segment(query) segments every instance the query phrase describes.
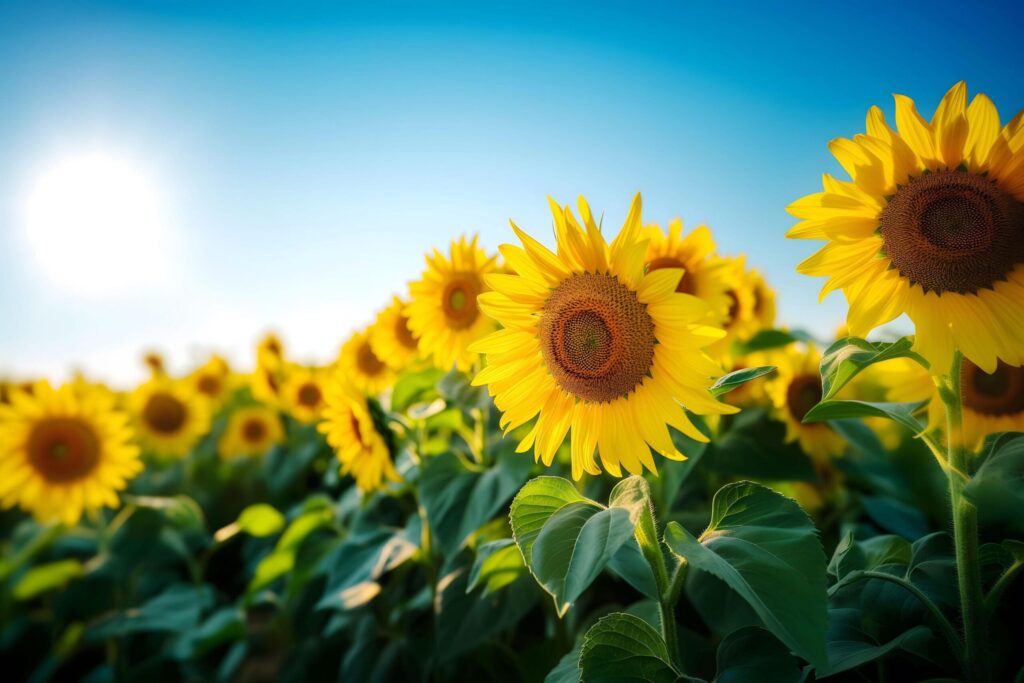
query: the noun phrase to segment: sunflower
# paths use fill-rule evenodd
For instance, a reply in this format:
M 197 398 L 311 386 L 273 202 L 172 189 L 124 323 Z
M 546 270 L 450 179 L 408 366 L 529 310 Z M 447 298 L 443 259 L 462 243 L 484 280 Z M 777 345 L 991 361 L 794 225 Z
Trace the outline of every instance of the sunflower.
M 204 364 L 193 371 L 187 379 L 193 391 L 206 399 L 214 410 L 219 409 L 227 399 L 231 391 L 231 371 L 225 359 L 215 354 Z
M 299 422 L 310 423 L 318 419 L 324 406 L 324 392 L 325 376 L 323 371 L 316 369 L 298 367 L 288 373 L 281 392 L 283 402 L 289 413 Z
M 571 457 L 573 478 L 601 473 L 594 456 L 595 448 L 606 471 L 620 477 L 623 466 L 628 472 L 657 471 L 650 448 L 671 459 L 680 460 L 666 424 L 701 442 L 707 440 L 691 422 L 682 406 L 700 414 L 736 413 L 736 409 L 716 401 L 707 390 L 722 369 L 701 350 L 724 333 L 705 324 L 709 306 L 696 297 L 676 291 L 684 270 L 675 267 L 645 271 L 646 242 L 641 233 L 641 199 L 636 195 L 622 230 L 610 245 L 601 234 L 583 197 L 578 202 L 584 225 L 579 224 L 569 208 L 559 209 L 552 201 L 558 253 L 552 252 L 512 224 L 523 246 L 503 245 L 500 250 L 515 274 L 492 274 L 486 280 L 493 291 L 480 295 L 479 307 L 505 327 L 473 345 L 472 350 L 486 354 L 488 365 L 472 382 L 487 386 L 502 414 L 501 425 L 507 432 L 536 418 L 535 424 L 517 448 L 521 453 L 533 447 L 536 458 L 549 465 L 571 427 Z
M 397 371 L 404 369 L 417 358 L 418 350 L 418 343 L 409 326 L 409 321 L 405 314 L 406 304 L 397 296 L 392 299 L 391 304 L 381 311 L 369 331 L 371 347 L 376 357 L 383 360 L 388 366 Z
M 889 127 L 880 109 L 872 107 L 867 114 L 866 135 L 832 141 L 830 149 L 852 178 L 852 183 L 824 175 L 824 191 L 796 201 L 788 210 L 801 221 L 787 233 L 792 238 L 825 240 L 829 243 L 797 268 L 801 273 L 828 277 L 821 296 L 841 288 L 849 304 L 848 322 L 851 333 L 859 337 L 905 312 L 916 326 L 915 349 L 927 359 L 936 375 L 949 371 L 955 350 L 988 373 L 996 373 L 1000 361 L 1018 367 L 1024 357 L 1024 241 L 1024 130 L 1020 116 L 1002 128 L 994 104 L 979 93 L 968 106 L 966 85 L 961 81 L 946 93 L 929 123 L 919 115 L 911 98 L 896 94 L 896 132 Z
M 208 432 L 210 424 L 209 406 L 183 383 L 165 378 L 155 378 L 135 389 L 129 400 L 139 437 L 143 446 L 154 453 L 163 456 L 184 457 L 199 439 Z
M 450 258 L 436 250 L 426 257 L 427 267 L 420 280 L 410 284 L 410 301 L 405 310 L 410 330 L 417 339 L 420 353 L 423 357 L 431 359 L 435 366 L 448 371 L 454 366 L 461 371 L 468 371 L 478 356 L 469 350 L 470 344 L 494 330 L 496 325 L 488 316 L 482 315 L 478 303 L 478 296 L 487 290 L 486 276 L 496 270 L 496 256 L 489 256 L 478 245 L 476 235 L 469 242 L 464 235 L 451 243 Z
M 769 285 L 764 276 L 758 269 L 751 269 L 746 272 L 747 283 L 753 295 L 752 315 L 758 331 L 773 328 L 776 321 L 777 311 L 776 294 L 774 289 Z
M 961 388 L 963 399 L 963 427 L 966 444 L 975 451 L 979 450 L 987 436 L 998 433 L 1024 431 L 1024 368 L 1008 365 L 1000 360 L 994 373 L 988 373 L 965 358 L 961 368 Z M 895 359 L 876 366 L 886 370 L 880 377 L 886 388 L 885 398 L 890 401 L 909 402 L 927 401 L 927 429 L 945 431 L 945 410 L 936 386 L 928 371 L 910 359 Z
M 282 364 L 285 358 L 284 345 L 280 338 L 275 333 L 267 333 L 259 341 L 257 347 L 257 363 L 260 364 L 276 366 Z
M 798 441 L 803 451 L 818 462 L 843 454 L 845 447 L 845 441 L 825 423 L 803 423 L 802 421 L 808 412 L 821 401 L 823 394 L 819 371 L 820 355 L 814 348 L 800 350 L 793 344 L 772 357 L 778 369 L 766 387 L 774 408 L 773 415 L 786 426 L 786 443 Z
M 677 292 L 695 296 L 708 303 L 710 318 L 716 326 L 724 322 L 732 301 L 729 295 L 731 287 L 729 277 L 732 273 L 725 262 L 715 256 L 716 244 L 709 228 L 705 225 L 700 225 L 684 236 L 682 219 L 675 219 L 669 223 L 667 234 L 656 225 L 647 226 L 643 232 L 643 237 L 649 240 L 645 259 L 648 271 L 654 271 L 666 268 L 684 270 L 676 289 Z
M 341 349 L 338 360 L 338 368 L 356 388 L 369 394 L 378 394 L 390 387 L 395 378 L 395 373 L 374 351 L 370 341 L 370 335 L 368 330 L 354 332 Z
M 237 408 L 231 414 L 224 433 L 219 442 L 219 452 L 222 458 L 233 458 L 243 456 L 261 456 L 272 446 L 281 442 L 284 437 L 284 432 L 278 412 L 268 407 L 256 405 Z
M 59 521 L 72 526 L 79 521 L 83 512 L 120 505 L 117 492 L 125 488 L 127 481 L 143 470 L 138 448 L 133 444 L 127 416 L 115 408 L 112 396 L 106 393 L 77 390 L 67 385 L 55 390 L 47 382 L 36 384 L 33 393 L 19 392 L 12 394 L 10 405 L 0 405 L 0 502 L 6 509 L 17 505 L 30 512 L 41 522 Z
M 147 351 L 142 358 L 144 364 L 149 370 L 152 377 L 161 377 L 166 375 L 166 363 L 163 355 L 155 351 Z
M 326 406 L 323 412 L 323 420 L 317 428 L 326 436 L 327 443 L 335 449 L 343 474 L 352 474 L 358 487 L 362 492 L 369 492 L 382 488 L 387 481 L 400 481 L 392 460 L 392 446 L 393 438 L 383 419 L 379 406 L 341 378 L 337 377 L 327 383 Z

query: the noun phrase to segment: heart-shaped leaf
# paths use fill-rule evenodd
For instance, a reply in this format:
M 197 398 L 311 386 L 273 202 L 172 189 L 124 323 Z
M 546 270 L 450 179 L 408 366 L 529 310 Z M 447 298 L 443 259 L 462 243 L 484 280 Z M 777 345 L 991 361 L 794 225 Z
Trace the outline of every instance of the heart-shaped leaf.
M 674 683 L 679 676 L 671 661 L 666 645 L 660 634 L 649 624 L 639 617 L 624 613 L 613 613 L 599 620 L 585 635 L 579 661 L 581 673 L 580 680 L 586 683 L 610 682 L 627 683 L 634 681 L 652 683 Z

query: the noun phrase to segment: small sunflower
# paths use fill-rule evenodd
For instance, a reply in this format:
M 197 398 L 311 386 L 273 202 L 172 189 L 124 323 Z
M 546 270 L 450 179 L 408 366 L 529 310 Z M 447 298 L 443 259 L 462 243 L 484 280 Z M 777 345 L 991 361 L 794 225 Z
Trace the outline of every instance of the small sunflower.
M 987 436 L 998 433 L 1024 431 L 1024 368 L 1009 365 L 1000 361 L 994 373 L 988 373 L 965 358 L 961 368 L 961 388 L 963 399 L 963 424 L 965 443 L 974 450 L 979 450 Z M 928 371 L 910 359 L 895 359 L 879 365 L 886 370 L 880 377 L 885 386 L 887 400 L 903 402 L 927 401 L 928 430 L 945 431 L 945 411 L 936 386 Z
M 482 314 L 478 305 L 478 296 L 487 290 L 486 276 L 496 270 L 496 256 L 489 256 L 478 245 L 476 235 L 470 240 L 463 236 L 451 243 L 450 258 L 436 250 L 426 257 L 427 267 L 420 280 L 410 284 L 410 302 L 406 308 L 409 328 L 417 339 L 420 353 L 425 358 L 431 359 L 435 366 L 449 371 L 453 366 L 462 371 L 470 370 L 478 354 L 469 351 L 470 344 L 494 330 L 496 324 L 487 316 Z
M 343 474 L 351 474 L 360 490 L 364 492 L 371 492 L 382 488 L 386 482 L 401 480 L 392 462 L 392 446 L 393 438 L 376 403 L 348 384 L 341 378 L 335 378 L 328 382 L 323 420 L 317 428 L 326 436 L 327 443 L 335 449 Z
M 752 314 L 756 323 L 757 331 L 773 328 L 776 321 L 777 311 L 776 294 L 774 289 L 769 285 L 764 276 L 758 269 L 750 269 L 746 274 L 749 287 L 753 294 L 753 301 Z
M 143 362 L 149 370 L 152 377 L 161 377 L 166 376 L 166 363 L 163 355 L 155 351 L 147 351 L 142 358 Z
M 229 459 L 244 456 L 260 456 L 267 452 L 272 446 L 284 440 L 284 431 L 278 412 L 265 406 L 246 406 L 235 409 L 231 414 L 218 448 L 221 457 Z
M 773 403 L 775 417 L 786 425 L 786 443 L 798 441 L 803 451 L 816 460 L 821 461 L 843 454 L 845 448 L 845 441 L 825 423 L 805 423 L 801 422 L 808 412 L 822 400 L 823 392 L 819 371 L 820 355 L 814 348 L 800 350 L 794 345 L 773 356 L 777 369 L 766 389 Z
M 890 128 L 878 106 L 867 112 L 866 134 L 832 141 L 829 148 L 853 179 L 850 183 L 824 175 L 824 192 L 798 199 L 788 210 L 801 221 L 788 232 L 790 238 L 825 240 L 827 244 L 797 268 L 801 273 L 828 277 L 821 296 L 841 288 L 849 304 L 848 323 L 852 334 L 862 337 L 872 329 L 906 313 L 915 325 L 915 350 L 927 359 L 936 374 L 948 372 L 957 349 L 987 373 L 996 373 L 1000 361 L 1018 367 L 1024 358 L 1024 241 L 1024 130 L 1020 116 L 1003 128 L 992 100 L 980 93 L 967 105 L 967 86 L 960 81 L 943 98 L 930 122 L 923 120 L 910 98 L 896 94 L 896 131 Z
M 285 354 L 284 345 L 280 337 L 273 333 L 266 333 L 260 340 L 257 346 L 257 363 L 262 364 L 276 366 L 284 362 Z
M 409 326 L 409 321 L 405 314 L 407 304 L 398 297 L 394 297 L 390 305 L 381 311 L 369 331 L 370 341 L 374 354 L 394 370 L 399 371 L 404 369 L 414 362 L 418 354 L 418 343 Z
M 281 392 L 284 405 L 293 418 L 304 423 L 310 423 L 317 420 L 325 405 L 325 372 L 320 370 L 300 367 L 292 370 L 288 374 Z
M 369 394 L 379 394 L 391 386 L 395 379 L 395 372 L 375 352 L 371 344 L 369 331 L 365 330 L 353 333 L 347 342 L 343 345 L 338 358 L 338 368 L 356 388 Z
M 472 350 L 486 354 L 488 365 L 472 382 L 487 386 L 502 414 L 501 425 L 506 432 L 537 418 L 533 427 L 517 448 L 521 452 L 534 448 L 535 457 L 549 465 L 571 428 L 572 477 L 601 473 L 594 456 L 596 449 L 605 470 L 616 476 L 656 469 L 651 449 L 670 459 L 684 459 L 674 446 L 667 425 L 699 441 L 708 440 L 691 422 L 682 407 L 703 415 L 731 413 L 738 410 L 714 400 L 708 390 L 721 369 L 702 349 L 723 335 L 721 330 L 705 325 L 709 306 L 696 297 L 675 291 L 684 272 L 681 268 L 644 269 L 648 245 L 641 232 L 641 199 L 635 196 L 623 229 L 609 246 L 581 196 L 579 206 L 584 226 L 579 225 L 568 206 L 561 210 L 552 201 L 558 253 L 554 253 L 512 224 L 523 246 L 503 245 L 500 250 L 515 274 L 493 274 L 486 278 L 493 291 L 480 295 L 479 307 L 505 327 L 473 345 Z
M 219 356 L 214 355 L 204 364 L 195 370 L 188 376 L 187 380 L 195 394 L 202 396 L 210 403 L 211 408 L 215 410 L 220 408 L 231 394 L 231 371 L 225 359 Z
M 733 302 L 729 294 L 731 288 L 730 277 L 733 273 L 726 262 L 716 257 L 716 244 L 709 228 L 702 224 L 684 236 L 681 218 L 669 222 L 667 234 L 655 224 L 644 228 L 643 237 L 649 240 L 646 257 L 647 270 L 652 272 L 663 268 L 682 269 L 683 274 L 676 288 L 677 292 L 695 296 L 708 303 L 710 319 L 714 325 L 725 323 L 726 315 Z
M 200 438 L 208 432 L 210 424 L 209 407 L 205 401 L 199 398 L 183 383 L 164 378 L 155 378 L 135 389 L 129 400 L 137 431 L 143 446 L 150 451 L 161 456 L 184 457 Z
M 111 395 L 66 385 L 56 390 L 43 381 L 37 385 L 32 394 L 21 392 L 13 394 L 9 405 L 0 405 L 0 502 L 6 509 L 17 505 L 30 512 L 41 522 L 60 521 L 68 525 L 77 524 L 84 511 L 119 506 L 118 492 L 143 469 L 138 448 L 133 443 L 127 416 L 116 409 Z

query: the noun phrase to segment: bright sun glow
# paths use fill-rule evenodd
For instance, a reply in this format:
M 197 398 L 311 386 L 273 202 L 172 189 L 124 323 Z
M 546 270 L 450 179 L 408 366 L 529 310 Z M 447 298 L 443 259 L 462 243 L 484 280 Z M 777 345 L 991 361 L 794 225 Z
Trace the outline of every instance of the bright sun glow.
M 61 159 L 38 174 L 31 187 L 25 209 L 25 236 L 38 265 L 52 283 L 60 288 L 83 294 L 115 293 L 144 285 L 157 285 L 166 280 L 168 259 L 168 236 L 163 199 L 147 174 L 126 158 L 98 152 L 90 152 Z

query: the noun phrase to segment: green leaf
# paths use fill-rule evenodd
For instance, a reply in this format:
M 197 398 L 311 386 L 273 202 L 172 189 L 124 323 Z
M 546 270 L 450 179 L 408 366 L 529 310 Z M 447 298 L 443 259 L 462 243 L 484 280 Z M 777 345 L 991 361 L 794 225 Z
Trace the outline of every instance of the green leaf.
M 758 627 L 746 627 L 735 631 L 726 636 L 719 645 L 716 657 L 717 665 L 717 675 L 714 683 L 746 683 L 750 681 L 771 681 L 775 683 L 796 683 L 801 680 L 802 673 L 797 661 L 783 644 L 766 630 Z
M 785 443 L 786 428 L 783 424 L 773 419 L 763 410 L 747 410 L 735 417 L 729 429 L 708 446 L 708 452 L 702 465 L 730 477 L 751 478 L 773 481 L 814 481 L 818 477 L 810 459 L 796 443 Z
M 586 502 L 599 510 L 602 506 L 579 493 L 572 483 L 562 478 L 542 475 L 531 480 L 524 485 L 512 502 L 509 517 L 514 539 L 523 555 L 527 567 L 532 567 L 532 551 L 534 543 L 542 528 L 549 518 L 565 505 L 576 502 Z
M 601 509 L 587 502 L 576 502 L 567 504 L 550 517 L 538 535 L 533 546 L 531 567 L 538 581 L 553 597 L 558 615 L 562 617 L 572 604 L 603 570 L 615 554 L 633 535 L 633 523 L 627 510 L 620 507 Z
M 674 683 L 680 675 L 673 666 L 665 643 L 660 634 L 650 625 L 641 618 L 626 613 L 613 613 L 599 620 L 585 635 L 579 661 L 581 680 L 585 683 L 626 683 L 631 682 Z
M 513 539 L 501 539 L 484 544 L 478 548 L 476 558 L 471 569 L 467 591 L 472 591 L 481 585 L 485 586 L 482 595 L 486 596 L 510 584 L 527 573 L 522 556 Z
M 885 566 L 906 567 L 911 559 L 911 544 L 903 538 L 893 535 L 875 536 L 863 541 L 856 541 L 852 532 L 848 532 L 839 542 L 828 567 L 828 573 L 841 580 L 851 572 L 861 570 L 875 570 Z
M 867 633 L 862 625 L 863 617 L 861 610 L 852 608 L 836 608 L 829 611 L 828 644 L 829 667 L 827 673 L 831 675 L 852 669 L 881 658 L 913 639 L 930 634 L 930 629 L 926 626 L 913 627 L 886 642 L 880 643 Z
M 736 345 L 736 356 L 742 356 L 752 353 L 769 350 L 786 346 L 796 341 L 810 341 L 807 334 L 799 332 L 791 332 L 775 329 L 758 331 L 751 339 Z
M 670 522 L 665 531 L 665 543 L 694 568 L 714 574 L 742 596 L 755 611 L 769 630 L 792 650 L 822 671 L 828 664 L 825 640 L 827 597 L 825 582 L 825 556 L 814 525 L 796 502 L 760 485 L 748 482 L 726 485 L 717 492 L 712 503 L 711 523 L 698 540 L 676 522 Z
M 282 535 L 277 544 L 277 551 L 287 551 L 296 549 L 308 535 L 320 529 L 330 525 L 333 519 L 333 510 L 326 508 L 316 508 L 303 513 L 293 520 Z
M 829 400 L 857 375 L 871 365 L 898 358 L 911 358 L 928 368 L 927 362 L 920 356 L 911 350 L 913 343 L 909 338 L 904 337 L 895 342 L 871 342 L 855 337 L 848 337 L 837 341 L 825 351 L 820 364 L 820 369 L 822 380 L 823 400 Z
M 624 580 L 644 596 L 654 599 L 658 598 L 657 586 L 650 566 L 640 550 L 635 538 L 629 540 L 617 551 L 608 564 L 608 568 L 611 572 Z
M 775 366 L 760 366 L 756 367 L 745 368 L 731 372 L 721 377 L 710 389 L 712 396 L 720 396 L 748 382 L 768 374 L 776 370 Z
M 29 600 L 43 593 L 61 588 L 74 579 L 80 577 L 84 574 L 84 568 L 81 562 L 75 559 L 66 559 L 37 566 L 30 569 L 17 581 L 12 590 L 13 597 L 18 600 Z
M 511 453 L 503 454 L 495 465 L 482 472 L 470 470 L 451 452 L 427 460 L 422 467 L 420 482 L 420 496 L 428 521 L 440 547 L 446 556 L 453 556 L 464 544 L 467 538 L 497 513 L 527 477 L 532 464 L 530 459 L 520 454 Z
M 178 584 L 170 587 L 162 593 L 138 608 L 119 612 L 90 629 L 88 637 L 94 641 L 141 632 L 163 632 L 184 633 L 196 628 L 203 611 L 210 607 L 213 601 L 212 589 L 208 586 L 197 587 L 183 584 Z
M 575 647 L 563 656 L 559 661 L 555 668 L 550 671 L 544 679 L 544 683 L 579 683 L 581 672 L 579 666 L 579 660 L 581 652 L 582 643 L 578 643 Z
M 445 373 L 441 370 L 434 368 L 428 368 L 420 371 L 403 374 L 396 382 L 391 395 L 391 410 L 395 412 L 406 412 L 410 406 L 419 403 L 430 402 L 438 397 L 436 386 Z
M 1024 533 L 1024 434 L 1008 434 L 996 439 L 991 451 L 972 479 L 965 485 L 964 494 L 978 508 L 979 516 L 984 523 L 1004 525 L 1018 533 Z
M 171 497 L 139 496 L 125 497 L 125 501 L 141 508 L 150 509 L 161 513 L 168 523 L 182 530 L 201 531 L 205 529 L 205 518 L 202 509 L 195 500 L 184 494 Z
M 904 426 L 916 435 L 924 431 L 925 427 L 914 415 L 926 405 L 927 401 L 907 403 L 891 403 L 879 402 L 875 403 L 855 400 L 826 400 L 816 405 L 804 416 L 803 423 L 809 423 L 850 418 L 883 417 L 894 421 Z
M 242 530 L 252 536 L 263 537 L 275 534 L 283 528 L 286 519 L 282 514 L 270 505 L 263 503 L 257 503 L 244 509 L 238 518 L 237 523 Z

